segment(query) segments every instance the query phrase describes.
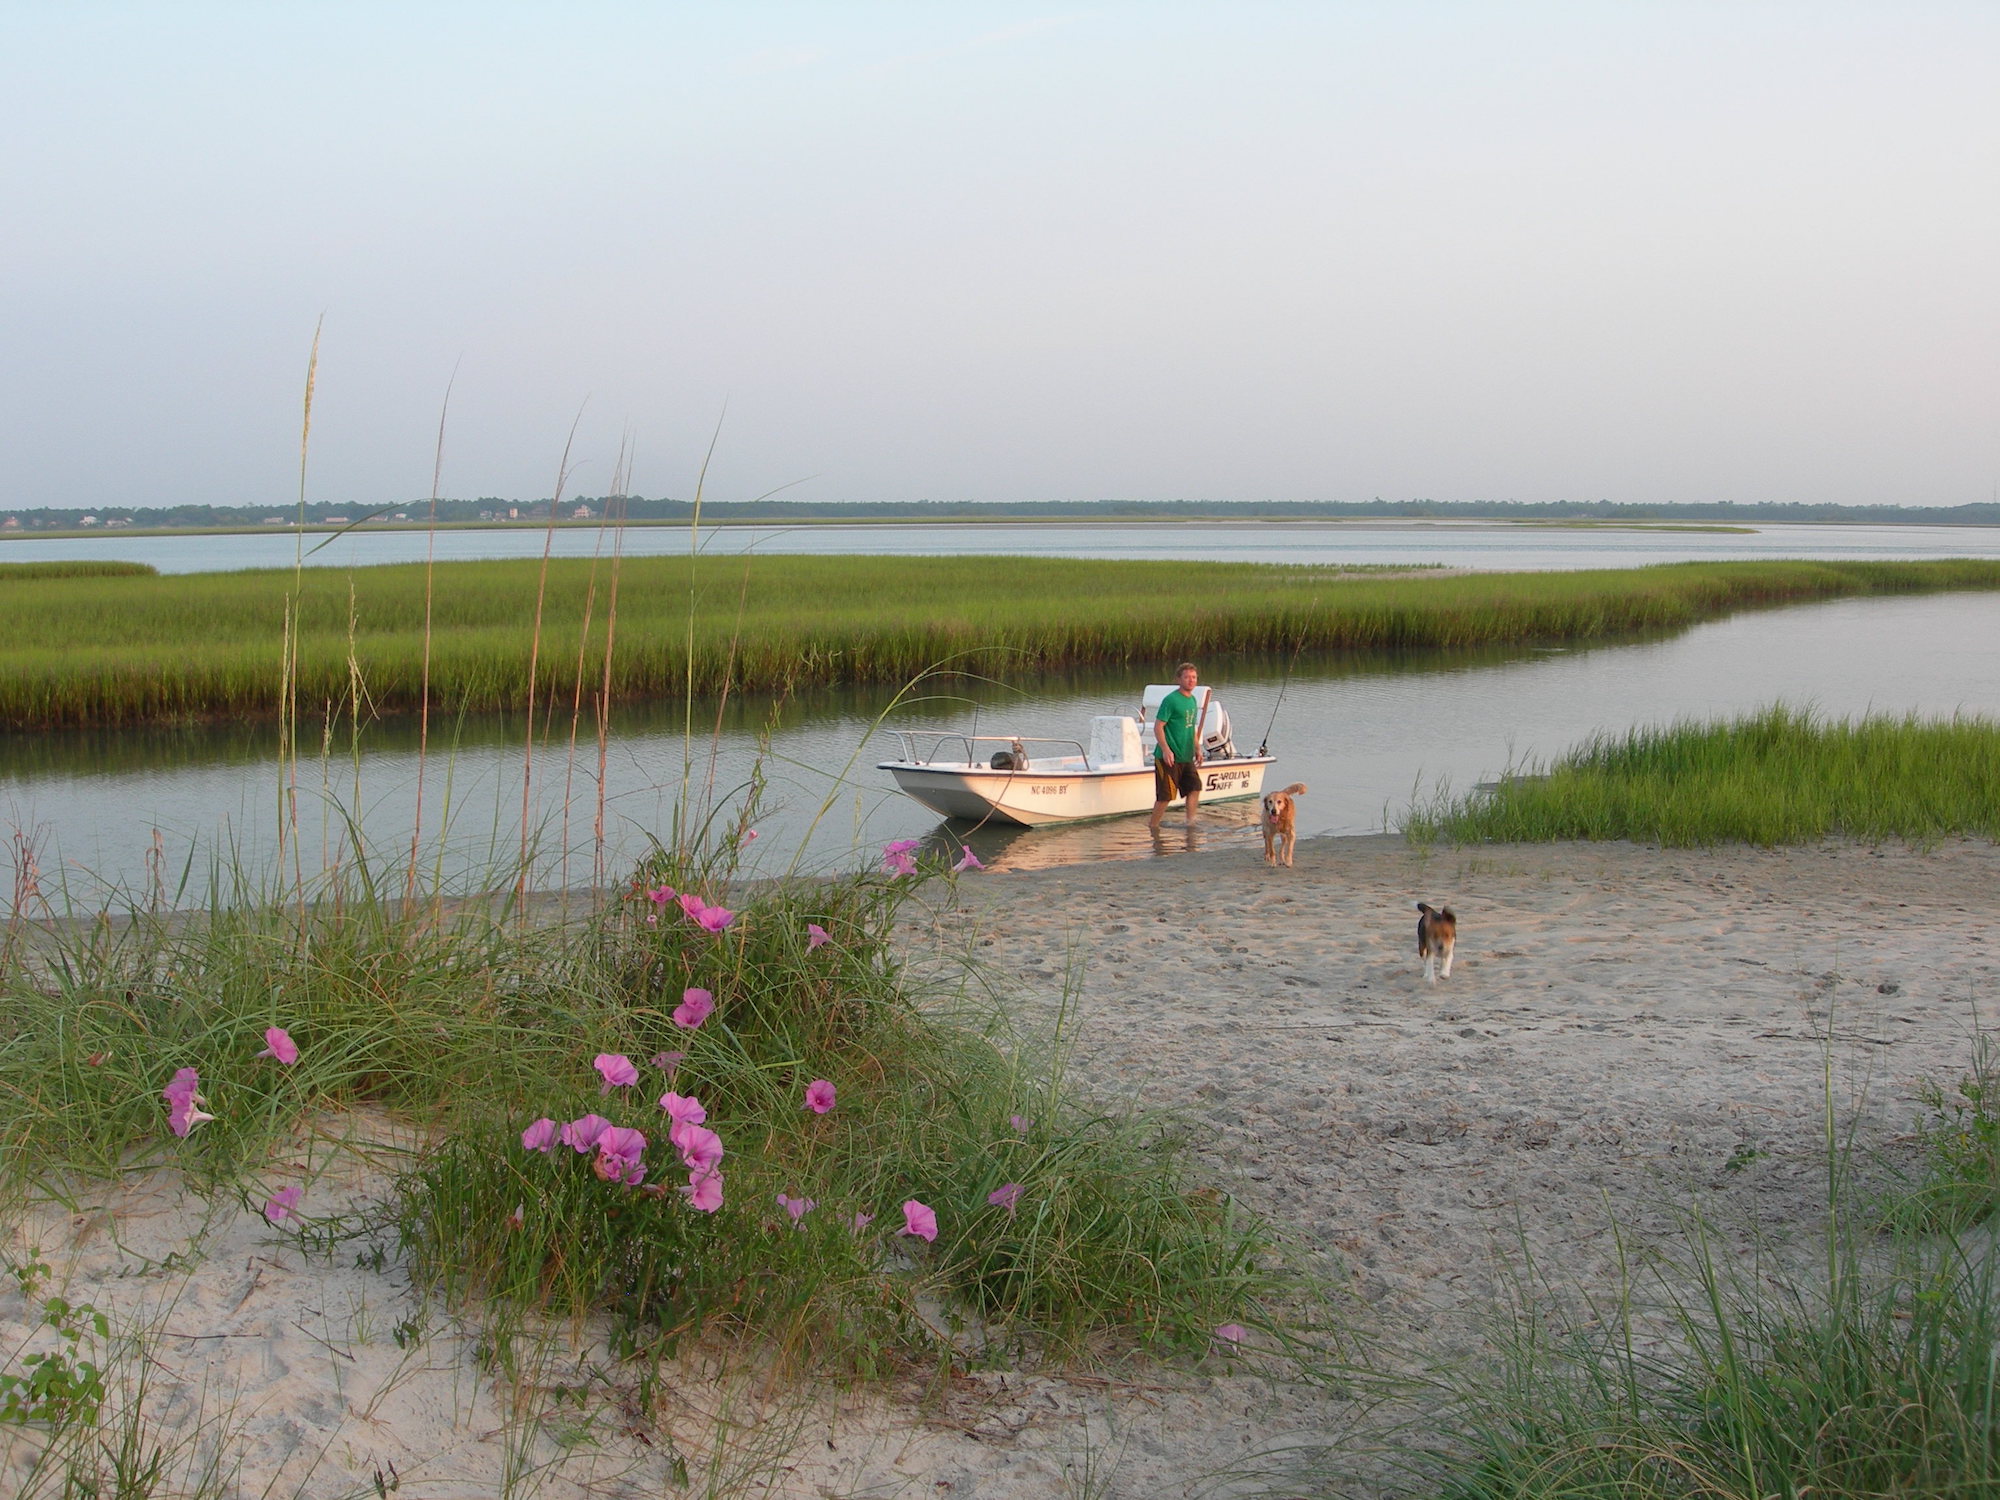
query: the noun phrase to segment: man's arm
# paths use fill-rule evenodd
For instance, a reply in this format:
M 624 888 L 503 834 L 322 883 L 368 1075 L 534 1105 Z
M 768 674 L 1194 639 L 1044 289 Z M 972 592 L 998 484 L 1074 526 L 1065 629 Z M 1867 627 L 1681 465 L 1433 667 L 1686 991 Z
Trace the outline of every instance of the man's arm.
M 1175 764 L 1175 757 L 1166 734 L 1166 727 L 1163 720 L 1156 718 L 1153 725 L 1156 739 L 1164 764 L 1171 766 Z

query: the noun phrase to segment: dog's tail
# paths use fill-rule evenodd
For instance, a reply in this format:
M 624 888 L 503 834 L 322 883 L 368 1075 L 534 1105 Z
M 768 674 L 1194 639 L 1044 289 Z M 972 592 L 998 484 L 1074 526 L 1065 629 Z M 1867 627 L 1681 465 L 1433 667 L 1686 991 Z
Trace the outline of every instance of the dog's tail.
M 1299 796 L 1306 793 L 1308 789 L 1305 783 L 1294 783 L 1282 789 L 1277 795 Z

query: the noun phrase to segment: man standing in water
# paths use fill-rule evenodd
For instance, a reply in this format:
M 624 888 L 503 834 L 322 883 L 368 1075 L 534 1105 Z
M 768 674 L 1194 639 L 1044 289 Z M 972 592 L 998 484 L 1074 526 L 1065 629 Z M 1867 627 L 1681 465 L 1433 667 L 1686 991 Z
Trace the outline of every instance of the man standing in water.
M 1198 672 L 1193 663 L 1183 662 L 1177 670 L 1178 690 L 1167 694 L 1158 708 L 1154 730 L 1157 743 L 1154 755 L 1155 799 L 1148 827 L 1157 832 L 1169 802 L 1177 795 L 1184 796 L 1187 824 L 1193 826 L 1201 787 L 1200 767 L 1199 701 L 1196 691 Z

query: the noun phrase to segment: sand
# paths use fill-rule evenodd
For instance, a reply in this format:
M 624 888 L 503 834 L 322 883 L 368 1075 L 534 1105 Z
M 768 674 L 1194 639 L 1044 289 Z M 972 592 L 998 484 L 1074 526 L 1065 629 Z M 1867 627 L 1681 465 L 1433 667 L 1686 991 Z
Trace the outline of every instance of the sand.
M 1253 832 L 1218 812 L 1194 853 L 1169 823 L 1162 857 L 972 878 L 905 938 L 915 955 L 969 950 L 1005 982 L 1024 1018 L 1053 1018 L 1067 991 L 1076 1078 L 1179 1113 L 1212 1177 L 1264 1214 L 1341 1290 L 1340 1313 L 1383 1363 L 1414 1370 L 1482 1354 L 1493 1309 L 1530 1257 L 1566 1285 L 1613 1286 L 1617 1246 L 1674 1239 L 1679 1211 L 1700 1200 L 1723 1222 L 1808 1246 L 1823 1214 L 1826 1102 L 1872 1173 L 1905 1163 L 1922 1085 L 1963 1076 L 1996 981 L 2000 849 L 1963 840 L 1926 851 L 1834 845 L 1794 850 L 1665 851 L 1621 845 L 1412 850 L 1397 838 L 1307 840 L 1292 870 L 1265 867 Z M 558 1342 L 513 1382 L 482 1367 L 477 1331 L 418 1303 L 393 1263 L 369 1267 L 366 1244 L 310 1260 L 247 1205 L 202 1206 L 159 1177 L 22 1221 L 8 1237 L 16 1261 L 36 1245 L 62 1291 L 150 1334 L 118 1378 L 144 1372 L 151 1420 L 184 1494 L 203 1454 L 215 1454 L 215 1494 L 563 1497 L 680 1494 L 1143 1497 L 1308 1492 L 1303 1481 L 1258 1478 L 1346 1431 L 1361 1409 L 1340 1391 L 1276 1378 L 1253 1356 L 1172 1369 L 1126 1364 L 1063 1375 L 975 1372 L 932 1387 L 796 1392 L 681 1371 L 660 1423 L 642 1429 L 607 1391 L 628 1379 L 603 1352 Z M 1462 923 L 1454 974 L 1428 985 L 1413 950 L 1416 899 L 1453 905 Z M 390 1156 L 348 1151 L 315 1192 L 379 1195 Z M 9 1280 L 0 1285 L 0 1349 L 30 1336 L 29 1302 Z M 9 1494 L 19 1489 L 37 1437 L 0 1427 Z M 560 1399 L 594 1367 L 606 1380 L 586 1406 Z

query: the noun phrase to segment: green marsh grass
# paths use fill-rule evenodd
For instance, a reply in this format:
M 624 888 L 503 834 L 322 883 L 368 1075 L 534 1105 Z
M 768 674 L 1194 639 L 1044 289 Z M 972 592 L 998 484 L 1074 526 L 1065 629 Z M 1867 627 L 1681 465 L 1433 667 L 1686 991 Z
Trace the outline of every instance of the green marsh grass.
M 1411 812 L 1403 831 L 1417 842 L 1527 842 L 1557 840 L 1629 840 L 1685 847 L 1737 842 L 1768 846 L 1829 838 L 1931 840 L 1958 834 L 2000 839 L 2000 724 L 1974 716 L 1939 720 L 1874 715 L 1851 721 L 1827 721 L 1810 711 L 1781 706 L 1730 721 L 1689 721 L 1597 737 L 1559 758 L 1510 774 L 1493 789 L 1458 798 L 1441 796 Z
M 1686 626 L 1736 610 L 1850 595 L 2000 587 L 2000 564 L 1987 562 L 1675 564 L 1608 572 L 1388 576 L 1312 566 L 1011 558 L 625 556 L 620 564 L 616 660 L 586 692 L 632 698 L 913 679 L 947 660 L 989 674 L 1244 651 L 1363 650 L 1585 640 Z M 608 611 L 591 612 L 597 560 L 551 560 L 538 630 L 523 608 L 541 571 L 534 560 L 163 576 L 23 578 L 10 585 L 10 632 L 0 649 L 0 726 L 18 729 L 117 725 L 207 717 L 271 715 L 287 696 L 286 620 L 296 664 L 288 685 L 307 714 L 348 701 L 358 677 L 373 710 L 512 708 L 530 702 L 529 659 L 538 663 L 532 700 L 551 705 L 575 694 L 578 662 L 603 660 Z
M 150 564 L 122 561 L 55 560 L 30 562 L 0 562 L 0 585 L 21 582 L 73 578 L 159 577 L 157 570 Z

